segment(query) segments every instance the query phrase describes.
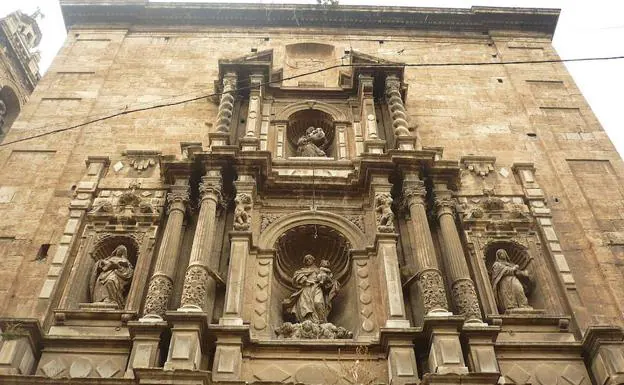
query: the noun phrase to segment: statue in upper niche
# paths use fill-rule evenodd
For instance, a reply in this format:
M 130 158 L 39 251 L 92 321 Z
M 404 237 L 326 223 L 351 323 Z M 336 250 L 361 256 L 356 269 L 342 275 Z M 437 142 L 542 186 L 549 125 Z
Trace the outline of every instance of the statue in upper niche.
M 131 262 L 127 258 L 128 252 L 126 246 L 120 244 L 108 258 L 101 259 L 96 262 L 91 275 L 90 289 L 91 299 L 93 303 L 115 304 L 118 309 L 123 309 L 125 305 L 125 300 L 134 272 Z
M 522 269 L 517 265 L 510 261 L 508 254 L 503 248 L 496 251 L 496 259 L 492 266 L 491 277 L 494 294 L 499 310 L 502 314 L 515 311 L 513 309 L 533 309 L 528 303 L 527 294 L 531 286 L 531 279 L 527 271 Z
M 323 149 L 327 147 L 328 141 L 322 128 L 310 126 L 306 130 L 305 134 L 300 137 L 297 142 L 297 155 L 301 157 L 325 157 L 326 153 Z

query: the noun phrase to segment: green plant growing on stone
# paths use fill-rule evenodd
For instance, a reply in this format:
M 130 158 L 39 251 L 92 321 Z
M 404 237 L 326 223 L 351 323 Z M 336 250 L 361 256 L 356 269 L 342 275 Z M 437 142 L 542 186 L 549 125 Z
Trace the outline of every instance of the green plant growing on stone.
M 27 336 L 26 332 L 23 328 L 21 323 L 17 322 L 12 323 L 8 323 L 6 326 L 4 331 L 0 333 L 0 338 L 7 341 L 10 340 L 16 340 Z
M 368 347 L 364 346 L 356 346 L 354 358 L 355 359 L 345 360 L 342 357 L 340 349 L 338 351 L 338 368 L 330 368 L 326 361 L 325 364 L 328 369 L 336 375 L 332 385 L 341 384 L 364 385 L 368 385 L 379 384 L 377 373 L 375 369 L 374 360 L 373 356 L 369 351 Z
M 335 7 L 339 5 L 339 1 L 337 0 L 317 0 L 317 4 L 322 6 L 325 7 Z

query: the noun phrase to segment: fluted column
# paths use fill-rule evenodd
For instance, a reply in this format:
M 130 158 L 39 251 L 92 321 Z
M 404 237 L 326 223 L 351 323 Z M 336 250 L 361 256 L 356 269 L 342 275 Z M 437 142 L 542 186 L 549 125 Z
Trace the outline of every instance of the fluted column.
M 425 201 L 426 189 L 422 180 L 414 173 L 407 173 L 403 183 L 403 195 L 410 214 L 410 223 L 415 239 L 414 254 L 405 256 L 411 267 L 412 273 L 416 274 L 420 287 L 425 313 L 426 315 L 448 314 L 448 306 L 443 278 L 438 266 L 432 237 L 427 218 Z
M 386 77 L 385 86 L 385 91 L 387 103 L 392 120 L 393 129 L 397 148 L 401 150 L 414 150 L 415 148 L 416 138 L 410 132 L 408 126 L 408 115 L 404 105 L 401 93 L 401 80 L 395 75 L 390 75 Z
M 454 218 L 454 210 L 455 202 L 450 191 L 445 188 L 435 188 L 435 209 L 440 226 L 443 244 L 444 258 L 447 274 L 451 281 L 452 298 L 458 312 L 466 318 L 466 322 L 482 322 L 481 310 L 479 304 L 473 281 L 472 281 L 460 238 L 457 229 Z
M 222 87 L 222 91 L 216 123 L 215 132 L 209 134 L 210 140 L 210 146 L 223 146 L 229 144 L 230 131 L 234 106 L 237 77 L 236 73 L 232 72 L 228 72 L 223 76 Z
M 213 306 L 216 283 L 213 276 L 218 269 L 219 260 L 212 258 L 212 247 L 214 242 L 215 220 L 218 206 L 221 200 L 222 181 L 220 170 L 209 170 L 203 178 L 199 188 L 201 199 L 199 216 L 193 240 L 189 263 L 185 276 L 181 301 L 181 311 L 191 311 L 206 312 L 210 321 Z
M 168 216 L 159 251 L 156 261 L 154 272 L 150 280 L 143 314 L 145 319 L 149 319 L 162 320 L 167 308 L 173 286 L 173 278 L 178 260 L 178 255 L 185 212 L 189 196 L 188 187 L 185 180 L 185 185 L 175 185 L 171 187 L 171 192 L 167 194 L 168 208 Z
M 374 97 L 373 93 L 374 89 L 374 78 L 369 75 L 359 75 L 359 93 L 361 116 L 360 118 L 361 126 L 364 132 L 364 144 L 365 152 L 369 153 L 380 154 L 384 152 L 386 141 L 380 138 L 378 134 L 377 120 L 375 110 Z

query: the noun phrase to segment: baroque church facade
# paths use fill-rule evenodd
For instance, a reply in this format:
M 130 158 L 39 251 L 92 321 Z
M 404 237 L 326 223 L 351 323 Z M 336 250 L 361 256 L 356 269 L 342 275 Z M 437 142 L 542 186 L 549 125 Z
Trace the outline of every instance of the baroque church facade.
M 474 7 L 470 9 L 341 7 L 277 5 L 119 2 L 61 0 L 68 38 L 0 148 L 0 377 L 2 384 L 459 384 L 603 385 L 624 383 L 623 298 L 624 213 L 621 184 L 623 163 L 551 45 L 559 10 Z

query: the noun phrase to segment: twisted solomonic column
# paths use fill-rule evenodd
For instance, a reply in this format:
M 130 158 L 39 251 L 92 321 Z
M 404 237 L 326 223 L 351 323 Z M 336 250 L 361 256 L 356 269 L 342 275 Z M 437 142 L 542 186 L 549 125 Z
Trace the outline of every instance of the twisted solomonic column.
M 408 126 L 408 116 L 402 98 L 400 90 L 401 83 L 398 77 L 391 75 L 386 78 L 386 87 L 385 89 L 388 106 L 392 120 L 395 137 L 406 136 L 411 136 Z
M 455 202 L 448 190 L 435 190 L 435 205 L 437 217 L 439 221 L 442 236 L 445 259 L 445 264 L 451 283 L 452 298 L 459 313 L 466 317 L 466 322 L 482 322 L 481 311 L 473 281 L 472 281 L 460 238 L 457 229 L 454 218 L 454 212 Z
M 212 247 L 214 242 L 215 220 L 218 206 L 222 199 L 222 182 L 220 170 L 209 170 L 203 178 L 199 188 L 201 199 L 201 205 L 191 251 L 189 265 L 186 271 L 182 294 L 180 311 L 202 311 L 207 313 L 210 321 L 216 285 L 214 277 L 219 267 L 219 260 L 212 257 Z
M 217 118 L 216 127 L 216 131 L 222 133 L 229 133 L 232 119 L 235 97 L 233 92 L 236 87 L 237 75 L 234 73 L 227 73 L 223 78 L 223 85 Z
M 412 227 L 415 240 L 415 253 L 405 257 L 410 271 L 417 276 L 423 300 L 425 315 L 448 314 L 448 306 L 443 278 L 438 266 L 432 236 L 427 218 L 425 197 L 426 193 L 425 183 L 414 174 L 407 174 L 403 183 L 403 197 L 410 214 L 410 226 Z
M 188 186 L 180 186 L 174 185 L 167 197 L 168 205 L 168 217 L 163 235 L 161 244 L 157 258 L 154 272 L 150 280 L 143 314 L 145 319 L 150 319 L 161 320 L 167 310 L 167 308 L 173 286 L 173 277 L 178 259 L 178 254 L 185 212 L 189 197 Z

